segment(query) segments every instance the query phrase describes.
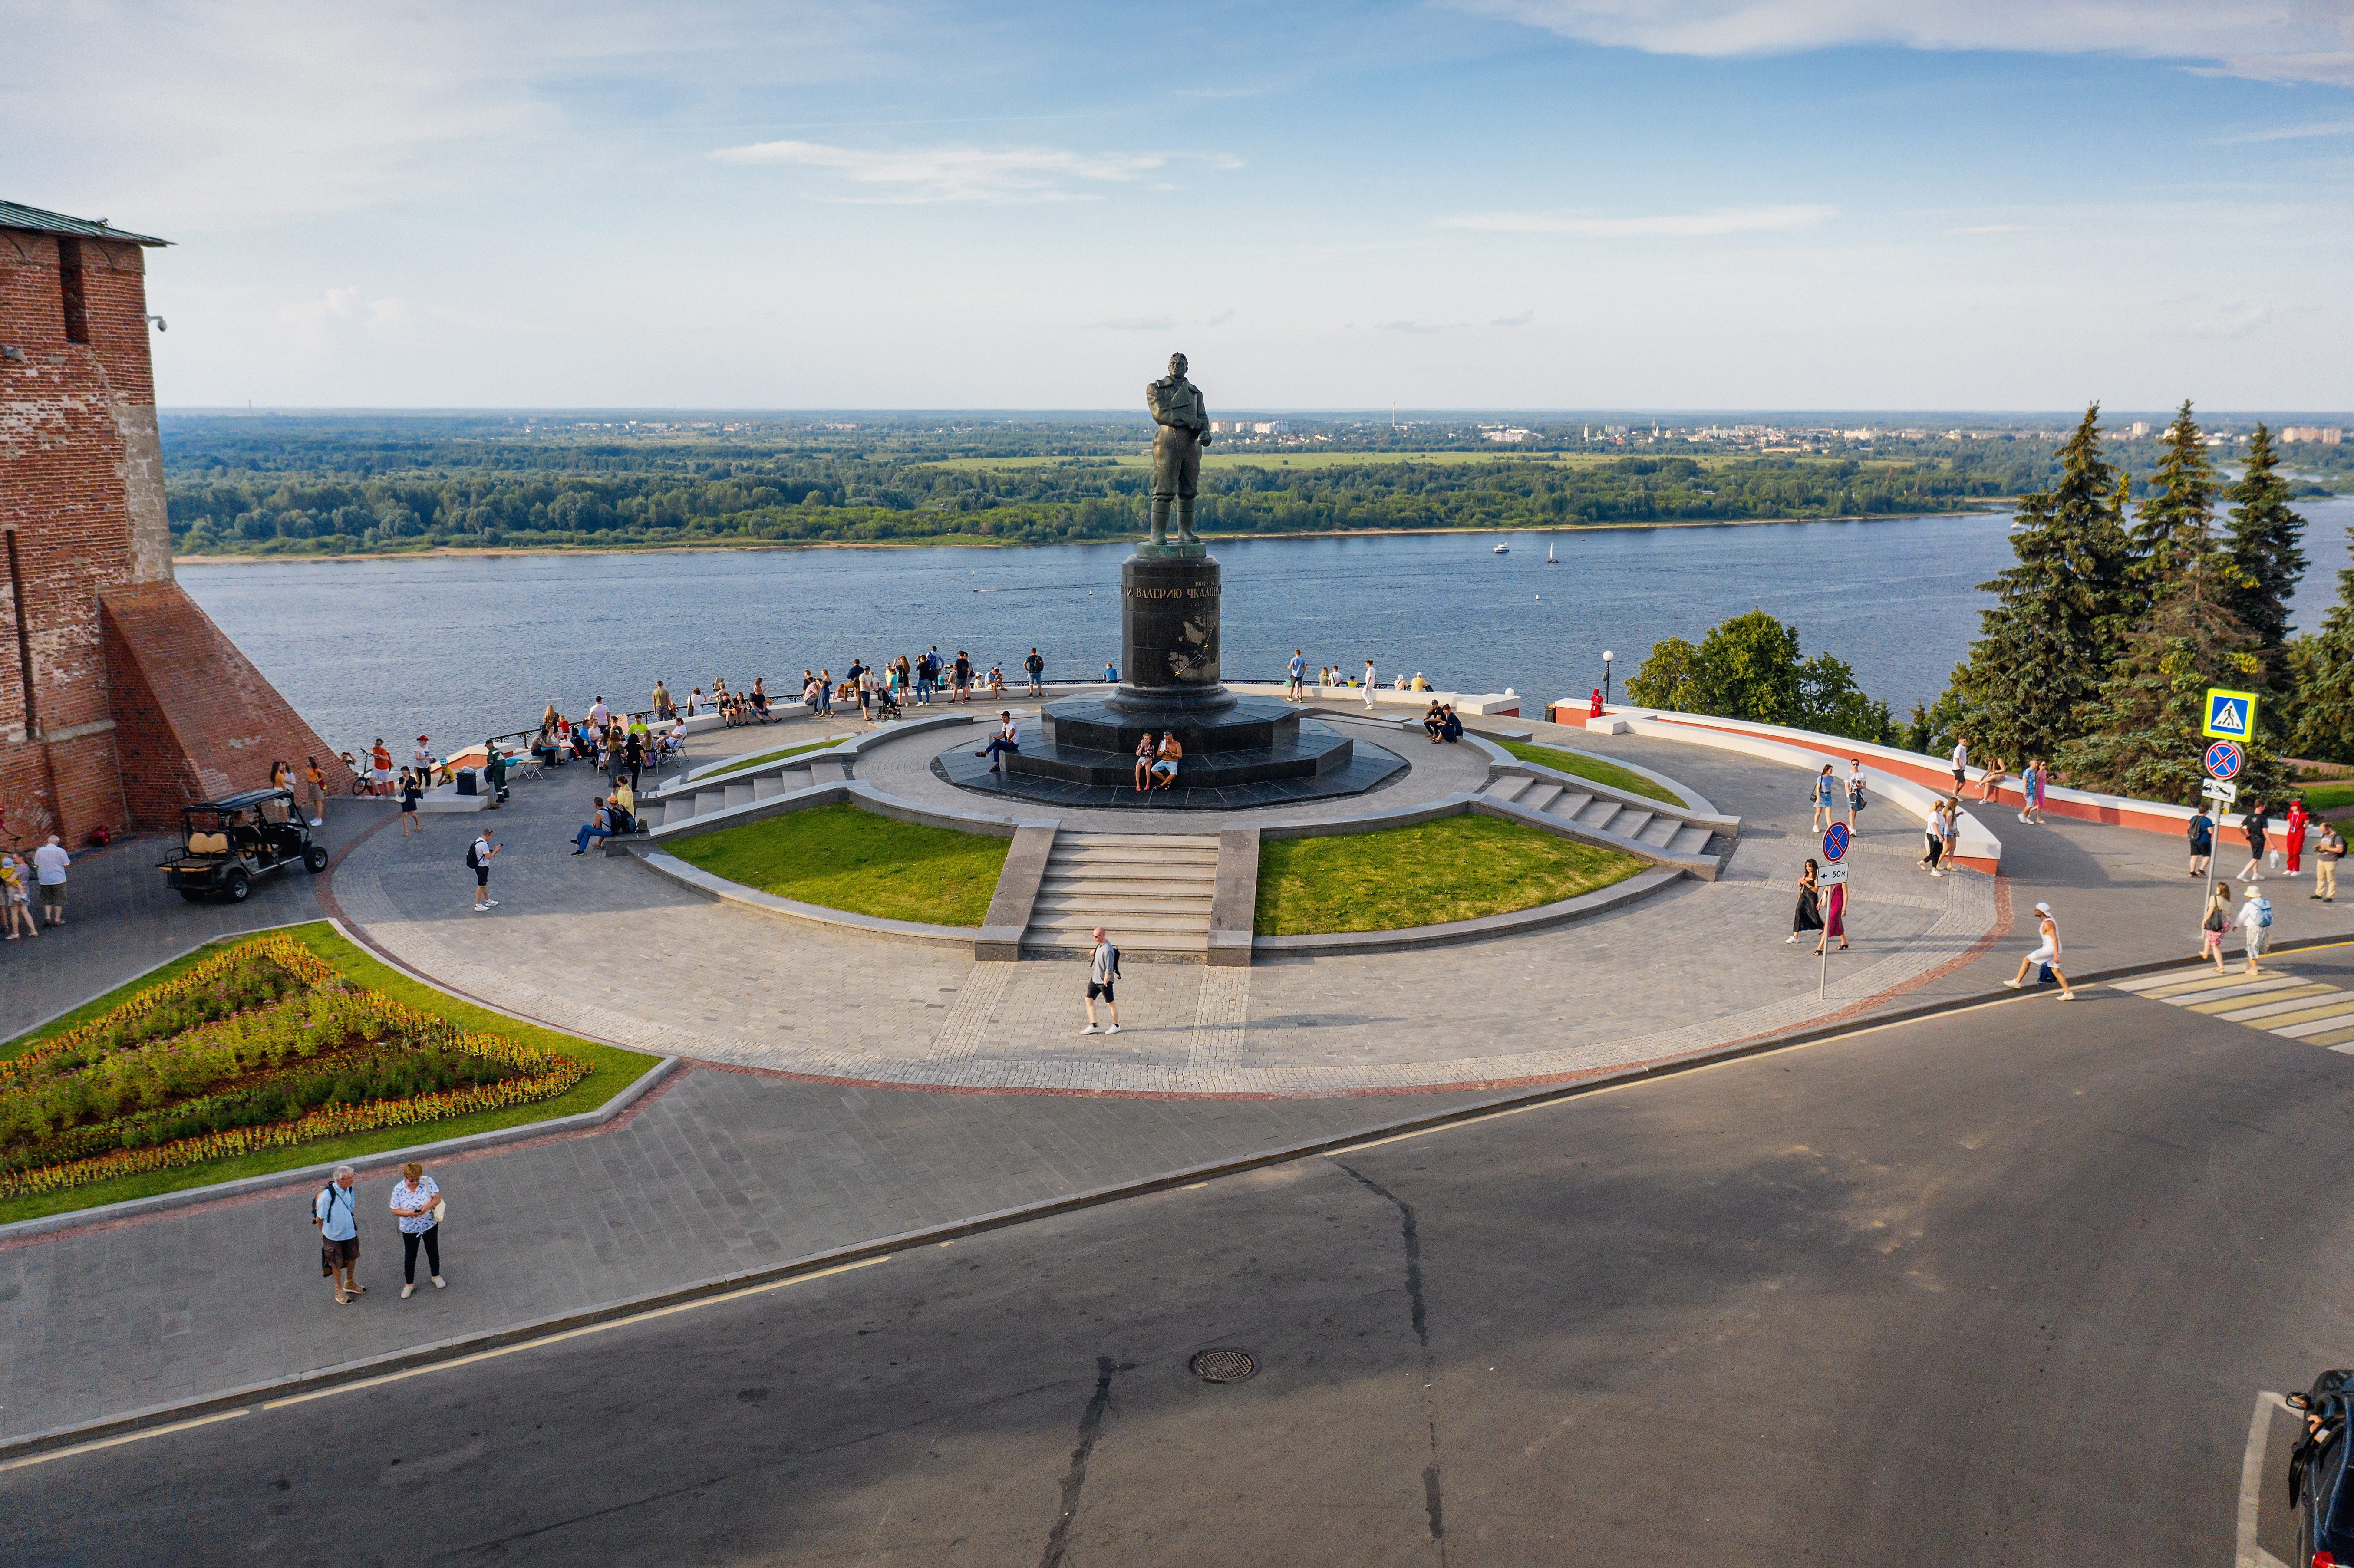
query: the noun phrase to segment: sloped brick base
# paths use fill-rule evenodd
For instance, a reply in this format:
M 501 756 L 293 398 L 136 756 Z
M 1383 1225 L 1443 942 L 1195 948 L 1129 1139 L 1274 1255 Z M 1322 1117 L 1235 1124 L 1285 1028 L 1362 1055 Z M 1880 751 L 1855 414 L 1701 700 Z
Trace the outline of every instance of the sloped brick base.
M 351 772 L 177 583 L 162 581 L 101 590 L 99 599 L 122 790 L 133 826 L 157 829 L 176 827 L 182 804 L 268 785 L 272 762 L 287 760 L 300 780 L 306 757 L 318 758 L 333 794 L 348 789 Z

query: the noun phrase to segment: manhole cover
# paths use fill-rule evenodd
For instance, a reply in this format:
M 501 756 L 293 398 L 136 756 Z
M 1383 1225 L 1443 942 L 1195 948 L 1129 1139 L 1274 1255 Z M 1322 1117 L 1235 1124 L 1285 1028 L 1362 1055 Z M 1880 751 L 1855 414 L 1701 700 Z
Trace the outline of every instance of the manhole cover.
M 1193 1372 L 1203 1380 L 1215 1383 L 1239 1383 L 1253 1376 L 1258 1368 L 1256 1361 L 1247 1351 L 1237 1349 L 1214 1349 L 1202 1351 L 1193 1357 L 1189 1364 Z

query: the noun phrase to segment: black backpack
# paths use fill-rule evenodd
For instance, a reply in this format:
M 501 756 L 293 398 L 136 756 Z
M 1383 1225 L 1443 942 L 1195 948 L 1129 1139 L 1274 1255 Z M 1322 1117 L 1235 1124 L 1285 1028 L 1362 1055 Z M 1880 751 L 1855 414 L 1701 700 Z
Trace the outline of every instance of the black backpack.
M 480 869 L 480 863 L 476 846 L 479 841 L 470 841 L 463 861 L 464 865 L 469 869 Z

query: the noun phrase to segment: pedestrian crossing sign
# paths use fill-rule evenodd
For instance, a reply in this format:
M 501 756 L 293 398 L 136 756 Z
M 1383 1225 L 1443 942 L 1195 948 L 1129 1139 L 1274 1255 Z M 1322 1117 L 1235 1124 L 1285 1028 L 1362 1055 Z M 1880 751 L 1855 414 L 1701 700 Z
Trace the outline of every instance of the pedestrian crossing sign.
M 2211 688 L 2205 693 L 2205 721 L 2203 732 L 2208 736 L 2244 742 L 2252 738 L 2256 693 Z

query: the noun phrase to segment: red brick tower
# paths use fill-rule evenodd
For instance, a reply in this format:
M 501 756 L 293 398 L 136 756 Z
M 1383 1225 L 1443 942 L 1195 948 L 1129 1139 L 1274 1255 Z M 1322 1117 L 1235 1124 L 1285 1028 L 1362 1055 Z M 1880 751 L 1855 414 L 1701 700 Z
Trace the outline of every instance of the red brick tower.
M 174 579 L 143 290 L 143 248 L 166 243 L 87 220 L 0 202 L 0 843 L 16 835 L 28 847 L 51 831 L 80 845 L 97 829 L 175 826 L 180 804 L 266 784 L 271 761 L 318 756 L 336 789 L 350 779 L 319 738 Z

